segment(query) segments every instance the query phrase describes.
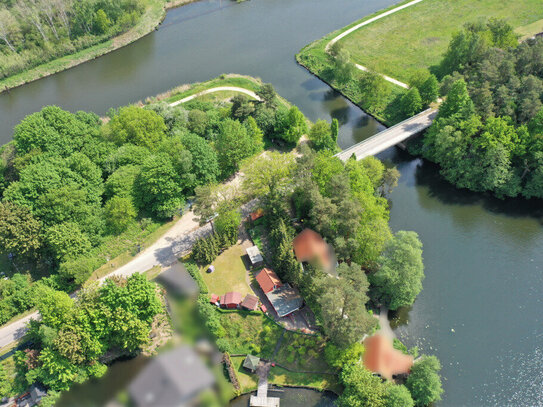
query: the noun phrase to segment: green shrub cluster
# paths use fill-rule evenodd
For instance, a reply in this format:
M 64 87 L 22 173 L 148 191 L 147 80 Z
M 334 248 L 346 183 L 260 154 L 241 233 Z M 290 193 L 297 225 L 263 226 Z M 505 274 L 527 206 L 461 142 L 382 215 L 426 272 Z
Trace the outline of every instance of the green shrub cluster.
M 207 285 L 203 279 L 198 267 L 194 262 L 190 261 L 185 261 L 184 264 L 189 274 L 191 275 L 198 285 L 200 294 L 208 294 L 209 292 Z
M 18 378 L 25 387 L 37 381 L 56 391 L 67 391 L 74 382 L 80 383 L 90 377 L 101 377 L 108 368 L 99 361 L 109 350 L 130 354 L 138 353 L 144 345 L 148 343 L 151 326 L 154 318 L 161 309 L 161 304 L 157 297 L 155 284 L 147 281 L 144 275 L 137 273 L 125 280 L 107 280 L 103 286 L 91 286 L 80 291 L 76 302 L 65 293 L 42 285 L 37 303 L 42 318 L 41 321 L 31 321 L 27 339 L 31 345 L 27 350 L 16 352 L 15 356 L 18 372 Z

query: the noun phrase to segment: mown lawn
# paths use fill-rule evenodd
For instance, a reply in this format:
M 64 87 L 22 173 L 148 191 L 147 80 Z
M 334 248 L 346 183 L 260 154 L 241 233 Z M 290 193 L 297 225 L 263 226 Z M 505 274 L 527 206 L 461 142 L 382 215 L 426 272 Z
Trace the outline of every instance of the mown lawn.
M 220 255 L 215 260 L 212 264 L 215 268 L 214 273 L 207 273 L 208 266 L 201 268 L 200 272 L 210 292 L 219 295 L 225 294 L 226 292 L 233 291 L 240 292 L 243 296 L 253 292 L 246 280 L 247 272 L 242 257 L 246 254 L 244 248 L 240 245 L 235 245 L 226 250 Z
M 258 384 L 258 378 L 256 374 L 251 373 L 244 368 L 243 363 L 246 357 L 231 357 L 232 363 L 239 381 L 241 388 L 241 392 L 245 393 L 256 389 Z
M 463 24 L 494 17 L 504 19 L 514 27 L 526 26 L 543 18 L 543 5 L 541 0 L 426 0 L 365 26 L 345 37 L 340 42 L 351 54 L 352 60 L 377 72 L 385 74 L 405 82 L 416 69 L 431 67 L 439 63 L 453 34 L 462 28 Z
M 208 81 L 189 85 L 189 87 L 185 86 L 180 87 L 181 90 L 174 89 L 167 93 L 165 101 L 171 103 L 182 99 L 186 97 L 205 90 L 217 87 L 226 86 L 239 87 L 254 91 L 256 92 L 260 87 L 262 83 L 258 80 L 251 77 L 233 74 L 229 74 L 227 75 L 223 75 Z

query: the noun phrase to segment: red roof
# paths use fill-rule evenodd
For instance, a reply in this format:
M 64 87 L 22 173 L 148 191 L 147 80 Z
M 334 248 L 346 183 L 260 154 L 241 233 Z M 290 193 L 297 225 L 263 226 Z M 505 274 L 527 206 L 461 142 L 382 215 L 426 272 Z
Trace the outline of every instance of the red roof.
M 251 221 L 254 221 L 264 216 L 264 212 L 262 208 L 260 208 L 255 211 L 251 213 L 250 212 L 250 217 Z
M 258 307 L 259 300 L 256 296 L 249 294 L 247 294 L 241 303 L 241 306 L 249 310 L 256 310 Z
M 275 272 L 267 268 L 263 268 L 256 277 L 257 281 L 264 292 L 264 293 L 268 293 L 283 285 Z
M 242 299 L 242 295 L 240 293 L 236 292 L 229 292 L 222 296 L 221 296 L 220 300 L 220 304 L 224 306 L 233 305 L 238 305 L 240 304 Z
M 293 243 L 294 252 L 299 262 L 307 262 L 312 261 L 317 258 L 323 267 L 331 268 L 332 264 L 330 253 L 330 249 L 328 245 L 319 234 L 311 229 L 306 228 L 294 238 Z
M 375 335 L 368 338 L 364 341 L 365 351 L 363 360 L 366 368 L 371 371 L 379 374 L 386 379 L 392 379 L 393 375 L 404 374 L 408 374 L 413 364 L 413 357 L 405 354 L 398 350 L 393 348 L 392 340 L 380 335 Z
M 220 297 L 219 296 L 215 294 L 211 294 L 211 297 L 210 302 L 214 304 L 215 303 L 219 301 L 220 299 Z

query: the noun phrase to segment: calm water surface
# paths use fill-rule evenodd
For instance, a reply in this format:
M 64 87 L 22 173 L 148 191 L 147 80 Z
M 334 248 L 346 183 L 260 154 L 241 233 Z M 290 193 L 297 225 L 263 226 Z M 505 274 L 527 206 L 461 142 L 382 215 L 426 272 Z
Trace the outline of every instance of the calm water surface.
M 457 190 L 440 180 L 437 167 L 391 149 L 381 156 L 396 163 L 402 175 L 399 186 L 392 194 L 391 224 L 394 230 L 417 230 L 423 242 L 426 273 L 423 291 L 411 310 L 400 315 L 396 332 L 410 346 L 417 345 L 425 352 L 436 354 L 442 360 L 445 394 L 440 406 L 543 406 L 543 327 L 542 323 L 543 255 L 543 203 L 511 200 L 504 202 Z M 258 76 L 274 85 L 279 93 L 297 105 L 311 119 L 337 117 L 341 122 L 339 145 L 346 147 L 381 130 L 382 126 L 295 63 L 294 55 L 304 45 L 363 16 L 393 4 L 394 0 L 254 0 L 239 4 L 216 1 L 203 1 L 170 12 L 159 30 L 130 46 L 78 67 L 0 95 L 0 140 L 5 143 L 11 139 L 12 127 L 23 117 L 47 104 L 56 104 L 71 110 L 90 110 L 103 114 L 109 107 L 123 105 L 159 93 L 182 83 L 207 80 L 222 73 L 233 72 Z

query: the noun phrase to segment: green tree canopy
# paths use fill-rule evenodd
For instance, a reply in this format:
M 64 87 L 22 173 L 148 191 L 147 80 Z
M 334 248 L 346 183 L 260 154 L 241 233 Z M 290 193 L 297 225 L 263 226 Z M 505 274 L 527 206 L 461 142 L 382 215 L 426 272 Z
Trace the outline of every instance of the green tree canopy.
M 337 402 L 339 407 L 386 407 L 386 396 L 385 387 L 380 378 L 375 376 L 369 371 L 359 364 L 347 365 L 341 372 L 340 377 L 345 389 Z
M 0 202 L 0 246 L 9 252 L 25 256 L 33 254 L 41 247 L 42 243 L 40 234 L 41 226 L 41 222 L 35 218 L 27 207 L 22 207 L 9 202 Z
M 317 150 L 327 149 L 328 150 L 334 151 L 336 147 L 335 141 L 332 137 L 331 127 L 327 121 L 323 120 L 317 120 L 313 126 L 312 126 L 308 136 L 312 143 L 313 147 Z
M 404 117 L 409 117 L 413 116 L 421 111 L 423 106 L 421 97 L 418 88 L 411 88 L 402 96 L 400 102 L 400 106 L 402 113 Z
M 128 143 L 146 147 L 152 150 L 156 148 L 157 144 L 161 141 L 164 136 L 167 129 L 163 118 L 154 111 L 140 108 L 136 106 L 127 106 L 120 109 L 118 113 L 111 120 L 106 128 L 106 134 L 111 140 L 120 145 Z
M 341 346 L 348 346 L 358 341 L 376 325 L 376 320 L 367 312 L 365 304 L 368 300 L 367 293 L 369 284 L 365 275 L 360 266 L 355 263 L 341 263 L 337 269 L 339 279 L 332 277 L 326 278 L 321 286 L 322 293 L 319 299 L 324 330 L 327 336 L 335 343 Z
M 134 220 L 137 214 L 136 210 L 130 197 L 113 196 L 106 204 L 104 209 L 107 223 L 113 232 L 118 234 L 124 231 Z
M 192 173 L 194 173 L 196 186 L 203 185 L 215 182 L 220 174 L 217 153 L 206 140 L 194 134 L 189 133 L 182 136 L 181 141 L 183 144 L 191 154 L 192 158 Z
M 412 304 L 419 293 L 422 289 L 422 281 L 424 277 L 424 268 L 422 260 L 422 244 L 415 232 L 399 231 L 387 244 L 383 253 L 379 260 L 381 266 L 378 271 L 370 276 L 370 282 L 377 292 L 379 297 L 390 309 L 395 310 L 402 306 L 407 306 Z
M 182 194 L 181 180 L 170 159 L 166 154 L 157 154 L 147 158 L 143 163 L 140 173 L 136 179 L 135 185 L 137 191 L 135 199 L 136 205 L 141 209 L 150 213 L 158 218 L 169 218 L 173 216 L 177 210 L 181 208 L 184 203 L 184 198 Z
M 414 402 L 408 389 L 403 385 L 391 385 L 386 387 L 386 400 L 385 407 L 414 407 Z
M 411 372 L 407 379 L 406 386 L 409 390 L 416 405 L 419 406 L 426 406 L 437 401 L 441 400 L 441 395 L 443 392 L 440 375 L 439 374 L 441 367 L 439 360 L 434 356 L 425 356 L 413 365 Z
M 87 235 L 82 232 L 78 225 L 72 222 L 66 222 L 50 226 L 45 233 L 45 241 L 47 246 L 54 258 L 60 262 L 75 258 L 88 252 L 91 248 L 91 244 Z
M 219 215 L 214 222 L 215 226 L 216 233 L 224 237 L 227 242 L 231 245 L 235 244 L 237 240 L 239 228 L 241 224 L 241 216 L 238 210 L 230 210 L 219 213 Z
M 218 153 L 219 164 L 224 176 L 228 176 L 237 171 L 242 160 L 252 155 L 257 152 L 258 147 L 245 128 L 238 120 L 226 119 L 221 123 L 215 146 Z
M 28 153 L 33 150 L 39 150 L 43 152 L 50 152 L 64 156 L 80 149 L 90 139 L 98 135 L 99 123 L 99 117 L 93 114 L 81 112 L 73 114 L 56 106 L 48 106 L 43 108 L 40 112 L 34 113 L 26 117 L 15 127 L 13 136 L 18 154 L 23 155 Z

